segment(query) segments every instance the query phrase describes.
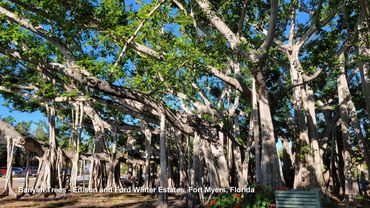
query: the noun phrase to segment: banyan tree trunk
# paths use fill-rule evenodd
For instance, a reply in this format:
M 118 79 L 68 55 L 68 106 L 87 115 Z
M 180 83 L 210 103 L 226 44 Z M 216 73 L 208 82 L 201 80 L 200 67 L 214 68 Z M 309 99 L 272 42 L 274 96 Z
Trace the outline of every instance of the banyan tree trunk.
M 190 136 L 187 136 L 186 140 L 187 152 L 187 166 L 188 174 L 187 172 L 188 177 L 187 184 L 187 188 L 191 187 L 193 185 L 192 182 L 191 177 L 192 179 L 192 166 L 190 162 L 191 160 L 191 151 L 190 140 Z M 186 197 L 186 203 L 188 207 L 192 207 L 192 202 L 193 192 L 188 191 Z
M 286 182 L 286 186 L 292 188 L 293 188 L 294 176 L 293 162 L 291 148 L 289 147 L 289 143 L 288 139 L 284 138 L 282 139 L 283 145 L 283 174 Z
M 104 175 L 103 174 L 104 171 L 103 170 L 105 166 L 104 165 L 100 160 L 96 158 L 92 158 L 90 162 L 90 172 L 88 188 L 98 188 L 98 189 L 102 187 L 104 182 L 103 179 Z
M 12 187 L 12 170 L 13 154 L 14 146 L 15 146 L 14 142 L 12 138 L 8 137 L 7 140 L 7 169 L 5 181 L 5 185 L 4 189 L 2 193 L 0 193 L 0 199 L 1 197 L 10 196 L 17 196 L 13 190 Z
M 145 176 L 144 187 L 149 188 L 150 184 L 150 161 L 152 149 L 151 146 L 152 135 L 149 128 L 145 128 L 144 130 L 145 140 L 145 171 L 144 169 Z
M 167 180 L 167 155 L 166 151 L 167 149 L 166 145 L 167 141 L 166 134 L 166 119 L 164 114 L 162 113 L 160 117 L 160 187 L 164 188 L 164 189 L 168 187 Z M 162 208 L 167 208 L 168 206 L 168 197 L 166 192 L 162 192 L 161 194 L 160 192 L 159 207 Z
M 210 144 L 212 155 L 213 155 L 215 164 L 217 168 L 218 173 L 220 180 L 220 187 L 228 189 L 229 187 L 229 182 L 228 177 L 229 179 L 229 175 L 226 158 L 223 153 L 223 150 L 220 144 L 212 144 L 214 143 Z
M 339 136 L 337 132 L 337 128 L 335 127 L 332 132 L 331 149 L 331 181 L 333 189 L 333 191 L 335 194 L 339 194 L 341 190 L 341 184 L 342 178 L 339 169 L 341 169 L 339 160 L 340 161 L 338 153 L 340 151 L 339 147 L 339 143 L 337 137 L 339 138 Z
M 193 143 L 193 168 L 194 172 L 192 177 L 193 185 L 194 188 L 200 188 L 202 187 L 203 167 L 203 155 L 200 137 L 197 133 L 195 133 Z M 193 195 L 193 205 L 199 204 L 203 199 L 203 193 L 197 193 Z
M 235 164 L 234 156 L 234 152 L 233 143 L 229 137 L 224 135 L 223 137 L 225 137 L 226 141 L 226 146 L 227 152 L 226 150 L 227 156 L 227 165 L 229 172 L 230 178 L 229 183 L 231 186 L 235 186 L 237 178 L 237 174 Z M 223 134 L 222 132 L 221 134 Z
M 121 161 L 118 160 L 116 165 L 115 168 L 114 173 L 115 171 L 115 176 L 114 174 L 116 186 L 121 187 L 123 187 L 120 177 L 121 177 L 120 173 Z
M 100 188 L 103 186 L 104 182 L 104 172 L 105 166 L 104 161 L 102 161 L 94 157 L 91 161 L 91 168 L 90 173 L 89 188 Z M 92 120 L 92 121 L 95 134 L 94 140 L 95 138 L 95 143 L 94 154 L 98 154 L 106 152 L 107 147 L 106 149 L 105 141 L 103 135 L 104 129 L 103 129 L 101 124 L 94 120 Z
M 116 154 L 114 150 L 112 154 L 110 157 L 108 162 L 107 167 L 108 176 L 107 183 L 106 187 L 108 188 L 112 188 L 119 187 L 119 183 L 117 183 L 117 180 L 116 175 L 117 177 L 116 170 L 119 163 L 116 157 Z M 119 175 L 118 176 L 119 178 Z
M 316 174 L 313 157 L 312 158 L 310 139 L 308 129 L 308 120 L 306 114 L 310 117 L 308 110 L 307 98 L 307 94 L 304 86 L 297 86 L 293 88 L 293 96 L 292 100 L 295 112 L 297 124 L 296 130 L 298 134 L 298 141 L 296 142 L 295 163 L 295 171 L 294 188 L 307 188 L 318 187 L 319 183 Z M 293 85 L 298 85 L 303 83 L 302 71 L 302 67 L 298 58 L 298 54 L 299 52 L 298 48 L 293 47 L 291 54 L 288 56 L 290 64 L 290 70 L 291 80 Z M 321 179 L 320 183 L 323 184 L 323 182 Z
M 63 160 L 63 152 L 61 148 L 58 148 L 57 153 L 57 165 L 56 169 L 57 173 L 58 181 L 59 188 L 63 188 L 62 172 Z
M 306 108 L 306 114 L 308 126 L 310 141 L 311 139 L 311 151 L 313 155 L 313 166 L 316 176 L 317 181 L 317 185 L 320 187 L 322 191 L 325 191 L 325 182 L 323 173 L 324 169 L 324 165 L 323 161 L 322 152 L 320 149 L 318 138 L 316 115 L 316 114 L 313 91 L 309 89 L 305 92 L 307 92 L 307 98 L 304 99 L 307 101 Z
M 361 15 L 365 16 L 362 23 L 358 25 L 359 35 L 359 39 L 361 43 L 359 47 L 359 55 L 366 57 L 370 57 L 370 46 L 368 37 L 368 33 L 365 29 L 367 26 L 368 31 L 370 30 L 369 17 L 369 12 L 365 12 L 365 10 L 368 10 L 370 3 L 364 0 L 361 0 Z M 370 119 L 370 63 L 365 61 L 359 65 L 360 70 L 362 82 L 363 96 L 366 103 L 366 108 L 369 121 Z M 370 180 L 370 143 L 369 139 L 364 138 L 363 143 L 364 155 L 367 168 L 368 180 Z M 365 22 L 367 18 L 367 23 Z
M 181 187 L 186 187 L 186 150 L 187 146 L 182 144 L 186 144 L 186 141 L 183 141 L 187 138 L 183 135 L 181 135 L 181 139 L 178 139 L 176 140 L 177 144 L 178 152 L 177 150 L 178 155 L 179 167 L 179 176 L 180 174 L 179 185 Z
M 258 102 L 256 86 L 256 81 L 254 77 L 252 79 L 252 90 L 251 88 L 252 94 L 252 109 L 250 121 L 250 132 L 253 136 L 250 137 L 250 141 L 253 137 L 254 148 L 255 150 L 255 168 L 256 182 L 258 183 L 262 183 L 262 179 L 261 158 L 261 153 L 260 148 L 261 150 L 260 141 L 259 115 L 258 106 Z M 242 168 L 249 168 L 246 165 Z
M 245 170 L 243 162 L 247 162 L 247 163 L 250 161 L 245 161 L 247 160 L 242 161 L 242 146 L 241 146 L 235 141 L 233 141 L 232 147 L 235 154 L 234 158 L 237 171 L 237 182 L 238 187 L 245 187 L 247 184 L 248 175 L 248 171 L 247 167 Z M 234 132 L 235 138 L 240 138 L 240 131 L 238 115 L 237 114 L 234 118 Z
M 168 181 L 168 187 L 170 188 L 174 188 L 175 186 L 175 173 L 173 168 L 174 166 L 174 158 L 172 157 L 173 158 L 168 157 L 167 161 L 168 163 L 167 167 Z M 173 155 L 173 153 L 171 151 L 171 141 L 170 143 L 168 139 L 167 141 L 167 155 Z
M 206 164 L 208 171 L 208 178 L 210 186 L 210 187 L 215 188 L 221 187 L 220 186 L 220 179 L 218 173 L 218 171 L 215 165 L 213 156 L 211 151 L 210 146 L 208 141 L 200 141 L 204 144 L 202 145 L 205 159 Z
M 71 159 L 72 165 L 71 171 L 70 184 L 71 189 L 74 189 L 72 188 L 77 187 L 78 168 L 79 155 L 77 150 Z
M 229 181 L 229 177 L 230 177 L 228 165 L 222 144 L 221 145 L 221 141 L 223 138 L 223 133 L 219 132 L 219 138 L 220 143 L 211 143 L 210 146 L 211 152 L 214 159 L 214 163 L 219 177 L 220 184 L 219 184 L 221 188 L 226 188 L 227 190 L 230 186 Z
M 280 186 L 283 184 L 281 174 L 278 156 L 277 153 L 275 136 L 274 135 L 274 130 L 270 108 L 269 103 L 268 95 L 265 82 L 261 71 L 260 70 L 257 72 L 256 83 L 256 88 L 258 88 L 259 104 L 259 115 L 261 126 L 262 149 L 261 156 L 261 164 L 262 180 L 263 184 L 269 185 L 273 187 Z
M 24 171 L 25 176 L 23 190 L 27 190 L 29 187 L 29 178 L 30 162 L 30 155 L 28 152 L 26 155 L 26 167 Z M 22 192 L 24 193 L 20 193 L 22 194 L 18 196 L 19 198 L 24 196 L 26 193 L 27 192 Z M 29 193 L 28 191 L 27 193 Z
M 348 87 L 347 80 L 345 74 L 345 69 L 343 64 L 340 68 L 341 74 L 338 79 L 337 84 L 338 82 L 338 96 L 340 115 L 340 124 L 343 142 L 343 146 L 342 155 L 344 163 L 343 172 L 344 170 L 344 193 L 349 195 L 351 201 L 357 193 L 354 177 L 353 172 L 354 167 L 353 164 L 352 159 L 351 138 L 349 134 L 348 123 L 349 125 L 349 115 L 350 109 L 349 105 L 353 105 Z M 344 56 L 342 55 L 340 59 L 344 62 Z
M 90 162 L 89 178 L 88 188 L 90 189 L 93 188 L 94 184 L 94 174 L 93 174 L 95 163 L 95 159 L 91 159 Z
M 36 188 L 40 188 L 44 190 L 45 192 L 45 196 L 49 196 L 51 188 L 56 188 L 57 168 L 57 161 L 58 157 L 57 146 L 55 131 L 55 107 L 53 104 L 49 106 L 47 103 L 46 107 L 48 116 L 49 130 L 49 148 L 45 151 L 43 156 L 42 159 L 42 165 L 40 171 L 40 175 L 41 177 L 37 180 L 40 180 L 40 187 L 36 186 Z
M 49 147 L 44 151 L 40 152 L 36 155 L 39 160 L 39 167 L 37 177 L 33 188 L 41 188 L 45 196 L 49 195 L 52 188 L 56 188 L 56 180 L 58 175 L 57 170 L 58 163 L 57 165 L 58 155 L 57 146 L 55 134 L 55 108 L 52 104 L 50 107 L 47 103 L 46 107 L 48 116 L 49 130 Z M 38 142 L 32 142 L 37 146 L 36 143 Z M 42 151 L 41 147 L 40 148 Z

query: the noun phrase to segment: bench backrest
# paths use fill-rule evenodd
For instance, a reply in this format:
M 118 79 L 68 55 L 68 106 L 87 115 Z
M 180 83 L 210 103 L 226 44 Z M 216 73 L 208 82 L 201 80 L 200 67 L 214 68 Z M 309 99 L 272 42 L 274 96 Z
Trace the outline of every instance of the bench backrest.
M 321 208 L 320 199 L 320 195 L 319 190 L 304 191 L 300 190 L 276 190 L 275 193 L 275 199 L 277 207 L 278 208 Z

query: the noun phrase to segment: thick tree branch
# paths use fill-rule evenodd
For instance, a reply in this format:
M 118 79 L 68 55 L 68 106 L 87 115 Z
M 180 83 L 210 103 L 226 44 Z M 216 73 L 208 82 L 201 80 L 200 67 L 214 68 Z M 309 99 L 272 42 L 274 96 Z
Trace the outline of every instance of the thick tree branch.
M 293 9 L 290 19 L 290 28 L 288 38 L 288 45 L 291 46 L 293 45 L 294 38 L 296 25 L 295 23 L 296 19 L 296 9 L 293 5 Z
M 24 97 L 28 97 L 34 100 L 39 102 L 41 106 L 45 107 L 44 103 L 47 102 L 63 102 L 80 101 L 85 102 L 84 112 L 93 120 L 95 120 L 102 125 L 102 127 L 111 131 L 116 128 L 118 129 L 125 130 L 139 130 L 141 129 L 137 126 L 125 124 L 115 125 L 101 118 L 92 106 L 91 99 L 85 96 L 69 97 L 62 96 L 53 98 L 45 98 L 35 95 L 37 94 L 24 93 L 19 91 L 15 91 L 6 87 L 2 86 L 0 86 L 0 91 L 1 91 L 14 94 L 18 96 Z M 20 89 L 23 89 L 23 86 L 20 86 Z M 26 89 L 28 89 L 27 86 Z
M 128 88 L 116 86 L 106 81 L 93 76 L 83 68 L 76 65 L 67 66 L 57 63 L 45 63 L 39 60 L 32 59 L 31 61 L 28 57 L 22 55 L 18 52 L 11 49 L 7 49 L 0 46 L 0 51 L 5 54 L 10 56 L 13 58 L 35 64 L 44 69 L 61 73 L 78 82 L 81 84 L 97 90 L 104 92 L 108 95 L 113 96 L 119 99 L 127 99 L 136 101 L 148 106 L 149 106 L 158 112 L 163 112 L 171 123 L 180 130 L 187 134 L 193 134 L 193 128 L 179 120 L 180 116 L 170 110 L 163 102 L 164 101 L 155 100 L 148 95 L 143 94 L 137 91 L 132 90 Z
M 215 118 L 219 118 L 218 119 L 222 117 L 222 113 L 215 109 L 214 109 L 209 105 L 207 105 L 207 101 L 204 102 L 206 103 L 205 105 L 188 97 L 188 96 L 182 93 L 177 93 L 177 95 L 180 99 L 184 101 L 185 100 L 191 100 L 193 105 L 198 109 L 198 110 L 197 114 L 199 115 L 203 113 L 208 113 L 215 117 Z M 188 108 L 187 110 L 189 110 Z
M 220 33 L 224 35 L 224 36 L 228 41 L 229 42 L 232 49 L 237 49 L 241 42 L 240 41 L 240 40 L 231 30 L 221 19 L 221 18 L 217 16 L 215 12 L 212 10 L 211 3 L 207 0 L 196 0 L 197 4 L 199 5 L 202 10 L 206 15 L 213 25 L 217 28 Z
M 23 147 L 29 152 L 36 155 L 37 156 L 42 156 L 44 152 L 40 145 L 37 141 L 30 137 L 26 137 L 22 135 L 12 126 L 10 124 L 0 120 L 0 134 L 1 132 L 0 138 L 5 138 L 9 137 L 13 139 L 13 140 L 17 146 Z
M 211 4 L 208 0 L 196 0 L 197 3 L 208 18 L 221 34 L 226 38 L 229 43 L 231 48 L 238 53 L 240 53 L 254 63 L 259 62 L 261 58 L 265 55 L 265 53 L 271 45 L 273 41 L 274 36 L 276 29 L 277 20 L 278 12 L 278 0 L 270 0 L 271 8 L 271 14 L 269 24 L 269 30 L 267 33 L 266 38 L 263 43 L 258 50 L 251 53 L 247 52 L 240 48 L 241 41 L 239 37 L 231 31 L 231 30 L 212 9 Z
M 257 54 L 261 56 L 265 55 L 267 50 L 270 48 L 273 42 L 274 37 L 276 30 L 277 21 L 278 15 L 278 0 L 270 0 L 271 10 L 270 18 L 269 23 L 269 29 L 267 33 L 266 37 L 263 43 L 259 48 L 257 51 Z
M 237 35 L 240 36 L 242 32 L 245 19 L 246 15 L 246 13 L 248 6 L 247 8 L 249 1 L 250 0 L 243 0 L 243 1 L 242 5 L 243 3 L 242 10 L 240 16 L 240 18 L 238 24 L 238 28 Z
M 238 53 L 240 53 L 253 62 L 257 62 L 258 58 L 255 53 L 250 53 L 243 50 L 239 47 L 241 43 L 240 39 L 236 36 L 226 24 L 222 21 L 220 17 L 219 18 L 213 10 L 212 10 L 210 2 L 207 0 L 196 0 L 197 3 L 208 18 L 211 22 L 217 29 L 227 40 L 229 42 L 231 49 L 232 49 Z
M 309 76 L 308 76 L 304 74 L 302 75 L 304 83 L 305 82 L 309 82 L 315 79 L 320 75 L 323 70 L 324 69 L 320 68 L 319 69 L 315 71 L 313 75 Z
M 244 97 L 248 100 L 252 99 L 251 98 L 251 90 L 241 82 L 242 81 L 237 79 L 226 75 L 217 69 L 211 66 L 207 66 L 208 71 L 207 69 L 206 71 L 215 76 L 226 83 L 232 86 L 237 90 L 241 92 Z

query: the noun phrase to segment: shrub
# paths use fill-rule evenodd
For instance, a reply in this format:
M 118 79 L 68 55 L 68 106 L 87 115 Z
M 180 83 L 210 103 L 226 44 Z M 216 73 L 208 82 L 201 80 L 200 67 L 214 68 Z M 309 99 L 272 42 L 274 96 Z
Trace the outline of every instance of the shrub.
M 273 190 L 269 187 L 264 185 L 254 184 L 252 184 L 251 187 L 253 187 L 255 189 L 255 193 L 253 194 L 246 194 L 243 201 L 243 208 L 267 208 L 271 207 L 274 201 L 274 194 Z
M 248 208 L 270 208 L 275 207 L 274 200 L 274 190 L 269 187 L 264 185 L 252 184 L 250 187 L 254 189 L 256 193 L 246 193 L 242 194 L 238 193 L 231 193 L 223 194 L 216 196 L 212 197 L 212 198 L 208 204 L 206 204 L 206 207 L 211 208 L 219 208 L 224 207 L 229 208 L 233 207 Z M 276 190 L 287 190 L 287 187 L 277 187 Z
M 218 196 L 213 197 L 211 201 L 206 206 L 206 207 L 213 208 L 223 208 L 223 207 L 227 208 L 231 208 L 236 207 L 236 208 L 241 207 L 242 199 L 241 197 L 242 195 L 238 193 L 225 193 L 227 194 L 222 194 Z

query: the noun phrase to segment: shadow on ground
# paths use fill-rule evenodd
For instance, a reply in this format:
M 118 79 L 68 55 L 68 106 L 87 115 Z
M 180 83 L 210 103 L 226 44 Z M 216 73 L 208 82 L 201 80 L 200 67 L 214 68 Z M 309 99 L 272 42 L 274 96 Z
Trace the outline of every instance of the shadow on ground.
M 107 207 L 116 208 L 120 207 L 145 208 L 157 207 L 158 203 L 158 197 L 152 197 L 149 195 L 136 194 L 116 193 L 72 193 L 70 194 L 62 194 L 55 196 L 57 197 L 52 196 L 47 198 L 41 195 L 26 196 L 20 199 L 15 199 L 14 197 L 10 197 L 0 198 L 0 207 L 32 207 L 36 208 L 57 207 L 75 207 L 84 208 L 91 207 L 96 208 Z M 169 207 L 179 207 L 177 208 L 185 207 L 185 201 L 183 197 L 179 197 L 169 196 Z

